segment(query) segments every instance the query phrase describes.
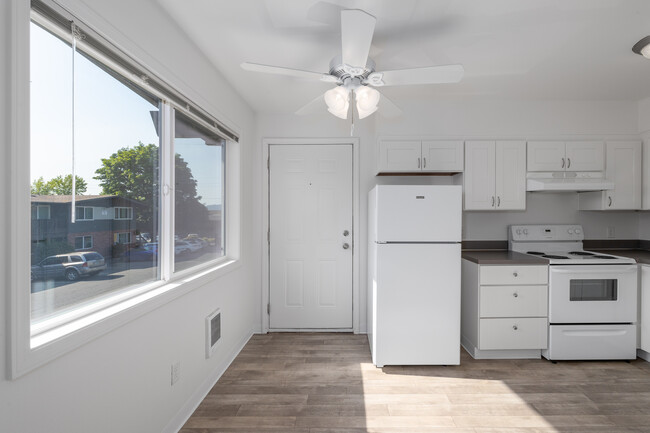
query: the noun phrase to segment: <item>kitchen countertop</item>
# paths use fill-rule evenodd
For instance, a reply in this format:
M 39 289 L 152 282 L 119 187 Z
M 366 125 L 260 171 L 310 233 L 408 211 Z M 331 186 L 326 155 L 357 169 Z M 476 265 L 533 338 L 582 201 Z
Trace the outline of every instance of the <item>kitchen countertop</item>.
M 502 250 L 500 251 L 462 251 L 462 258 L 481 265 L 547 265 L 549 260 L 524 254 L 506 250 Z M 650 259 L 650 254 L 648 256 Z
M 623 249 L 619 250 L 615 249 L 600 249 L 594 251 L 604 254 L 609 254 L 632 258 L 636 260 L 640 264 L 646 264 L 650 265 L 650 251 L 646 250 L 636 249 Z

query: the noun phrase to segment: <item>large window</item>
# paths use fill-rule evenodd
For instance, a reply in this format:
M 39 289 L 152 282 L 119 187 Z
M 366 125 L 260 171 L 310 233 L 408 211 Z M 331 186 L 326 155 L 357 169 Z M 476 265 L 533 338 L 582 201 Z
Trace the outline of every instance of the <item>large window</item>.
M 101 313 L 123 301 L 163 286 L 168 280 L 185 278 L 186 273 L 174 274 L 198 266 L 203 270 L 226 256 L 226 146 L 238 138 L 163 82 L 150 83 L 148 76 L 129 69 L 139 67 L 95 34 L 86 35 L 65 17 L 39 0 L 32 0 L 33 13 L 30 34 L 30 123 L 31 276 L 30 299 L 32 348 L 49 341 L 48 331 L 59 339 L 61 326 L 96 313 Z
M 160 275 L 157 257 L 152 256 L 147 262 L 133 266 L 125 255 L 130 244 L 130 231 L 158 233 L 159 186 L 158 157 L 160 146 L 157 123 L 160 101 L 102 64 L 79 51 L 73 52 L 70 44 L 34 22 L 31 29 L 31 158 L 32 200 L 37 210 L 37 220 L 32 222 L 32 275 L 37 276 L 31 283 L 32 321 L 41 321 L 68 311 L 73 307 L 103 298 L 119 291 L 159 279 Z M 105 269 L 71 281 L 60 275 L 41 272 L 44 263 L 50 257 L 91 248 L 105 260 Z M 71 180 L 75 172 L 75 185 Z
M 177 111 L 175 118 L 175 231 L 176 239 L 189 244 L 191 250 L 189 254 L 182 254 L 180 247 L 175 257 L 175 271 L 186 269 L 194 265 L 212 260 L 224 255 L 224 169 L 225 163 L 224 140 L 212 132 L 192 121 Z

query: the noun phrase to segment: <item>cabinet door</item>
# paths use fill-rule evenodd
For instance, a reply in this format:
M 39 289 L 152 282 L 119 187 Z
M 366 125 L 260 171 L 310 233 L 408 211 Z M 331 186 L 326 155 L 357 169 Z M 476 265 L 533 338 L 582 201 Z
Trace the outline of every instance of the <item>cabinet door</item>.
M 565 142 L 549 141 L 533 141 L 527 143 L 527 171 L 532 172 L 541 172 L 564 171 L 566 167 L 565 146 Z
M 464 163 L 463 158 L 463 141 L 456 141 L 437 140 L 433 141 L 422 141 L 422 171 L 427 172 L 435 171 L 448 172 L 462 172 Z
M 604 143 L 601 141 L 583 141 L 579 142 L 566 142 L 566 171 L 603 171 L 605 168 L 605 160 Z
M 612 190 L 603 192 L 603 209 L 623 209 L 632 210 L 641 208 L 641 152 L 642 146 L 641 142 L 626 141 L 628 142 L 608 142 L 606 150 L 607 159 L 606 164 L 606 178 L 614 182 L 616 187 Z
M 381 140 L 379 144 L 379 172 L 417 172 L 421 171 L 421 142 L 412 140 L 398 141 L 385 141 Z
M 642 265 L 641 268 L 641 315 L 640 319 L 641 327 L 641 349 L 647 352 L 650 352 L 650 266 L 646 265 Z
M 465 146 L 464 196 L 464 208 L 467 210 L 481 210 L 494 209 L 496 204 L 495 187 L 495 141 L 466 141 Z
M 496 175 L 495 180 L 496 210 L 524 210 L 526 207 L 526 143 L 523 141 L 502 141 L 496 143 Z

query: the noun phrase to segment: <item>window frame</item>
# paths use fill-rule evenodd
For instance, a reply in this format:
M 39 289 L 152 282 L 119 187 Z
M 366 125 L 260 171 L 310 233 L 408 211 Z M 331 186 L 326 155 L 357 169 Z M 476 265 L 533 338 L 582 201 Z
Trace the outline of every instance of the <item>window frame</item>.
M 36 205 L 36 220 L 47 220 L 51 219 L 51 209 L 50 205 Z M 47 209 L 47 218 L 45 218 L 41 217 L 41 209 Z
M 88 206 L 74 206 L 76 207 L 75 212 L 75 220 L 78 221 L 94 221 L 94 207 Z M 89 208 L 93 216 L 90 218 L 86 218 L 87 212 Z M 81 208 L 84 217 L 80 217 L 79 209 L 80 210 Z
M 94 244 L 93 236 L 91 235 L 84 235 L 80 236 L 75 236 L 75 251 L 81 251 L 93 248 Z M 82 239 L 82 247 L 77 249 L 76 244 L 76 240 L 78 239 Z M 90 246 L 86 246 L 85 238 L 90 238 Z
M 115 233 L 116 237 L 116 243 L 118 244 L 127 245 L 131 243 L 131 232 L 117 232 Z M 124 235 L 126 235 L 126 238 L 129 240 L 126 242 L 122 242 L 120 241 L 120 237 Z
M 114 207 L 114 216 L 113 220 L 132 220 L 133 218 L 133 207 L 129 207 L 118 206 Z M 122 217 L 119 215 L 122 211 L 126 211 L 127 217 Z
M 131 321 L 136 319 L 185 294 L 241 267 L 240 254 L 241 225 L 240 221 L 241 153 L 239 141 L 226 139 L 228 175 L 225 184 L 227 201 L 224 205 L 230 223 L 225 227 L 229 241 L 226 256 L 177 273 L 172 273 L 173 257 L 173 220 L 170 216 L 172 200 L 163 200 L 160 206 L 161 224 L 159 250 L 167 251 L 165 259 L 161 261 L 161 280 L 120 291 L 110 298 L 96 302 L 91 308 L 82 307 L 48 321 L 46 325 L 31 322 L 29 285 L 30 253 L 31 237 L 30 160 L 29 129 L 30 121 L 29 94 L 30 26 L 35 13 L 28 1 L 10 0 L 11 26 L 10 31 L 10 89 L 9 98 L 10 116 L 8 165 L 15 168 L 11 173 L 9 185 L 10 256 L 8 266 L 9 295 L 7 313 L 9 317 L 9 367 L 6 374 L 9 379 L 15 379 Z M 161 136 L 172 144 L 171 150 L 161 153 L 161 197 L 168 195 L 173 183 L 173 123 L 170 116 L 171 110 L 177 109 L 188 115 L 193 115 L 186 107 L 161 103 L 161 117 L 168 117 L 166 124 L 161 130 Z M 129 58 L 147 59 L 156 67 L 148 70 L 166 70 L 164 65 L 149 57 L 146 52 L 127 39 L 121 39 L 122 46 L 128 46 Z M 94 23 L 81 19 L 82 30 L 98 34 L 87 28 L 87 24 L 108 34 L 115 34 L 115 30 L 98 20 Z M 43 0 L 58 13 L 71 15 L 76 12 L 65 10 L 51 0 Z M 181 84 L 181 92 L 203 101 L 201 95 Z M 115 49 L 117 55 L 124 55 L 124 51 L 110 43 L 111 49 Z M 226 124 L 229 129 L 239 135 L 239 127 Z M 199 118 L 199 122 L 213 129 L 217 126 L 204 121 Z M 112 69 L 124 76 L 129 76 L 120 67 Z M 99 53 L 99 61 L 108 60 Z M 144 80 L 139 86 L 147 86 Z

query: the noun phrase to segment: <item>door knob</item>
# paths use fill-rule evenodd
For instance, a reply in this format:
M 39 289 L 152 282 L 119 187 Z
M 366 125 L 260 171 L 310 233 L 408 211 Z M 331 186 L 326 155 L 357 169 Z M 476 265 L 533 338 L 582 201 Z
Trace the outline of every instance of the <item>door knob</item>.
M 349 249 L 349 245 L 348 243 L 344 243 L 342 247 L 344 248 L 342 249 L 347 249 L 345 250 Z
M 348 230 L 344 230 L 343 232 L 343 236 L 347 236 L 346 237 L 349 235 L 349 231 Z

